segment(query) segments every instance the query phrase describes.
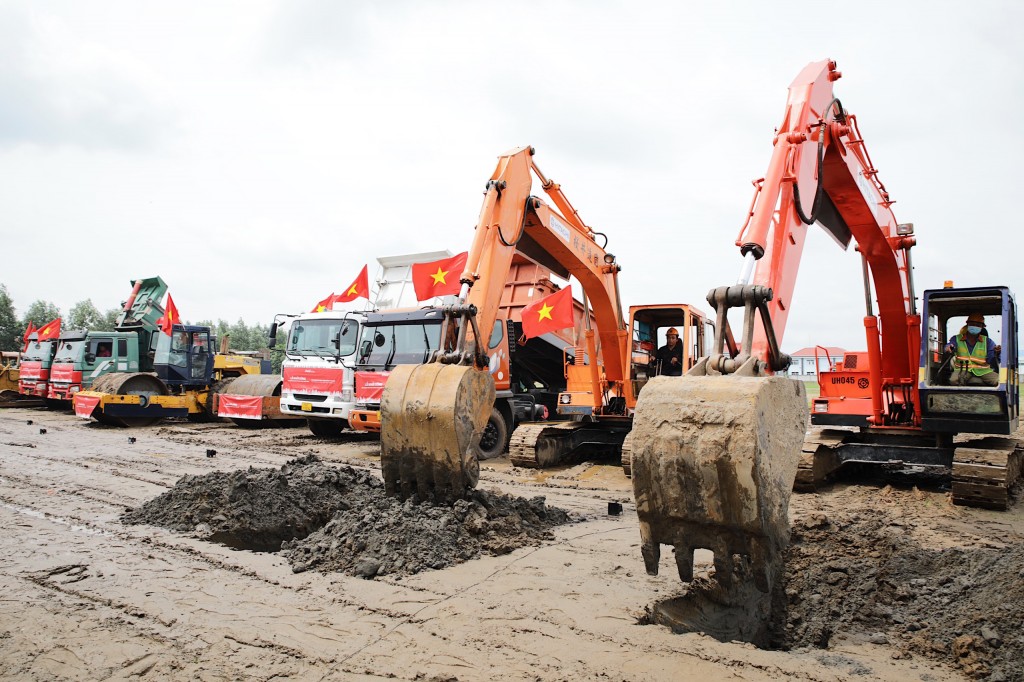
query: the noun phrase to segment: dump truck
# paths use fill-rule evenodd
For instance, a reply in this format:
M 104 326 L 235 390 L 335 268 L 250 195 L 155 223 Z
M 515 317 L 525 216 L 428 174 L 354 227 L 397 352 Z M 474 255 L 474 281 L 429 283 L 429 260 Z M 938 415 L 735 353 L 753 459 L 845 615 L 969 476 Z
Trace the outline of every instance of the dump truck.
M 51 368 L 54 356 L 59 343 L 59 339 L 52 339 L 40 340 L 37 333 L 31 333 L 22 354 L 19 366 L 18 390 L 19 394 L 27 398 L 34 398 L 40 401 L 46 401 L 49 385 Z
M 69 407 L 76 394 L 91 387 L 96 380 L 108 373 L 140 372 L 147 357 L 152 355 L 156 338 L 152 333 L 164 312 L 160 303 L 168 288 L 160 277 L 133 280 L 131 293 L 118 316 L 114 331 L 70 330 L 62 334 L 54 355 L 47 390 L 47 400 L 54 406 Z
M 364 313 L 351 311 L 323 311 L 303 314 L 291 317 L 284 352 L 280 405 L 282 414 L 306 418 L 309 430 L 315 435 L 324 437 L 337 435 L 348 426 L 349 413 L 354 403 L 354 386 L 353 363 Z M 271 328 L 271 345 L 275 345 L 280 315 Z

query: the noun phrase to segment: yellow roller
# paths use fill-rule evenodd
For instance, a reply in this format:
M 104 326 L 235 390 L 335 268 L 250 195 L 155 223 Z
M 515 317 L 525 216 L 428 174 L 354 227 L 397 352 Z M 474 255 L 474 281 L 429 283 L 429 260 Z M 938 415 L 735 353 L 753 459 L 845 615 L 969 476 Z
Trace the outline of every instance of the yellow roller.
M 494 384 L 489 372 L 463 365 L 443 364 L 435 362 L 422 365 L 398 365 L 388 377 L 381 400 L 381 461 L 386 493 L 406 499 L 418 494 L 420 501 L 444 502 L 463 497 L 467 489 L 475 487 L 479 476 L 478 448 L 481 435 L 491 413 L 495 397 Z
M 648 574 L 658 574 L 661 544 L 673 545 L 680 578 L 686 583 L 693 580 L 693 552 L 697 547 L 713 550 L 717 581 L 728 589 L 740 568 L 734 561 L 734 554 L 748 557 L 754 583 L 761 592 L 768 592 L 780 572 L 782 552 L 788 541 L 788 504 L 797 469 L 808 417 L 808 403 L 803 383 L 783 377 L 713 376 L 657 377 L 646 384 L 638 399 L 632 432 L 632 477 L 642 540 L 641 549 Z

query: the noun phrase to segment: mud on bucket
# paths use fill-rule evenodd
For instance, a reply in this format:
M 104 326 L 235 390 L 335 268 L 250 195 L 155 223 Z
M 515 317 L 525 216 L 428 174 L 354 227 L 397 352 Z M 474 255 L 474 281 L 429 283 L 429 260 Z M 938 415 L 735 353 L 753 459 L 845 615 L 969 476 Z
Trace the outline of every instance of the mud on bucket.
M 389 376 L 381 399 L 381 453 L 382 473 L 387 494 L 406 499 L 417 493 L 420 501 L 446 502 L 464 496 L 466 490 L 476 486 L 479 475 L 478 448 L 480 437 L 491 413 L 495 396 L 494 383 L 489 373 L 468 366 L 432 363 L 423 365 L 398 365 Z

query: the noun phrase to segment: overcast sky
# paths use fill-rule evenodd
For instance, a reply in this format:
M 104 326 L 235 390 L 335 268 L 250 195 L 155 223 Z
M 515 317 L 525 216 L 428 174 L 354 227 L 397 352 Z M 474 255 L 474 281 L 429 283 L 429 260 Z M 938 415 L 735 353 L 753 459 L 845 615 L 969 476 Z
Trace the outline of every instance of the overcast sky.
M 858 121 L 898 220 L 915 223 L 919 242 L 913 254 L 918 292 L 952 278 L 958 286 L 1004 284 L 1024 293 L 1020 207 L 1024 96 L 1024 2 L 858 2 L 852 5 L 768 2 L 551 2 L 272 1 L 152 3 L 76 2 L 0 2 L 0 273 L 21 315 L 36 298 L 52 301 L 64 310 L 88 296 L 102 311 L 124 301 L 136 276 L 163 276 L 183 317 L 269 322 L 275 313 L 307 310 L 327 293 L 340 290 L 378 256 L 468 247 L 487 179 L 499 154 L 518 145 L 535 145 L 537 163 L 566 193 L 590 227 L 606 233 L 622 265 L 623 303 L 704 302 L 708 289 L 735 281 L 742 260 L 733 244 L 752 197 L 751 181 L 764 175 L 790 82 L 807 63 L 832 57 L 844 74 L 834 91 Z M 864 306 L 858 255 L 842 251 L 817 227 L 809 237 L 783 348 L 818 344 L 862 348 Z

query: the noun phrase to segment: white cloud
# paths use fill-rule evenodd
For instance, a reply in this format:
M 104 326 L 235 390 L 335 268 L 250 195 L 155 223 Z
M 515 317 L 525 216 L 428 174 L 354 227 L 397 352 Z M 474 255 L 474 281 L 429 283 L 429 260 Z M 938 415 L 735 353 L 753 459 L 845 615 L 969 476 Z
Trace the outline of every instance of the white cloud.
M 806 63 L 832 56 L 845 74 L 834 89 L 859 121 L 899 219 L 916 223 L 920 245 L 915 251 L 918 291 L 951 278 L 962 284 L 1001 282 L 1024 292 L 1016 232 L 1016 167 L 1024 142 L 1012 116 L 1021 106 L 1024 56 L 1014 32 L 1024 13 L 1014 2 L 865 4 L 839 17 L 796 3 L 521 3 L 513 7 L 475 3 L 262 2 L 144 6 L 131 3 L 0 4 L 0 182 L 0 225 L 19 251 L 0 275 L 22 311 L 36 297 L 55 301 L 65 309 L 88 296 L 102 309 L 123 300 L 132 277 L 161 274 L 186 318 L 267 321 L 277 312 L 306 309 L 380 255 L 468 247 L 484 187 L 498 154 L 517 145 L 535 144 L 539 166 L 562 186 L 587 223 L 606 234 L 622 265 L 623 302 L 703 301 L 709 288 L 734 281 L 741 264 L 734 240 L 751 200 L 751 180 L 764 174 L 790 81 Z M 844 254 L 815 228 L 806 249 L 784 345 L 863 345 L 863 298 L 857 254 Z

